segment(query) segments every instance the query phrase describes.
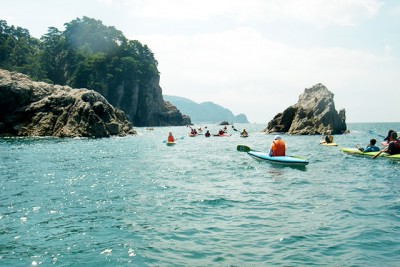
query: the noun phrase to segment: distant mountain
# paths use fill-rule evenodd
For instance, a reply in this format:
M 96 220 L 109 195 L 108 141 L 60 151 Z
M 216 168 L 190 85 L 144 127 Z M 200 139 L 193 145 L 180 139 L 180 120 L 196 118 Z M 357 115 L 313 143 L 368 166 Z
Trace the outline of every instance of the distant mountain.
M 177 96 L 163 95 L 164 100 L 168 101 L 179 109 L 182 114 L 188 115 L 191 119 L 192 123 L 219 123 L 223 121 L 226 121 L 230 123 L 249 123 L 245 114 L 240 114 L 236 116 L 229 110 L 223 107 L 212 102 L 204 102 L 199 104 L 189 99 Z

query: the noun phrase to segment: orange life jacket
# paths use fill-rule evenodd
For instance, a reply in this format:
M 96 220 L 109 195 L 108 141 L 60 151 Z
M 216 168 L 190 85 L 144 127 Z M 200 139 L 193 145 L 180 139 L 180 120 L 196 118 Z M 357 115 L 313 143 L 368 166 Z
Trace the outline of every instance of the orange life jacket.
M 169 135 L 168 138 L 168 142 L 174 142 L 175 140 L 173 136 L 171 135 Z
M 272 152 L 272 156 L 285 156 L 285 150 L 286 150 L 285 146 L 285 142 L 282 140 L 274 140 L 271 147 Z

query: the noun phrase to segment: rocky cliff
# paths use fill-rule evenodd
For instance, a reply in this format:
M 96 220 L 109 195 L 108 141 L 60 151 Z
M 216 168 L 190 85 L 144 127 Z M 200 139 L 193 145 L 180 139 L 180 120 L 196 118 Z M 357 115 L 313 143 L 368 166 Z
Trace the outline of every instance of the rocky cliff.
M 104 96 L 112 105 L 124 111 L 128 119 L 136 126 L 182 126 L 191 124 L 190 116 L 184 115 L 173 105 L 163 99 L 162 90 L 159 84 L 159 75 L 150 78 L 150 81 L 145 85 L 141 85 L 133 80 L 123 80 L 114 88 L 107 88 L 103 90 L 94 89 Z
M 268 133 L 278 132 L 282 132 L 299 135 L 318 134 L 323 134 L 329 132 L 333 134 L 341 134 L 345 132 L 347 128 L 345 120 L 345 110 L 343 109 L 338 112 L 336 111 L 333 99 L 335 95 L 327 89 L 323 84 L 317 84 L 310 88 L 305 89 L 304 93 L 300 95 L 298 103 L 289 107 L 282 112 L 277 114 L 268 124 L 267 128 L 263 130 Z
M 63 86 L 53 85 L 41 82 L 33 82 L 28 76 L 21 74 L 0 69 L 0 136 L 46 136 L 69 137 L 108 137 L 114 135 L 118 135 L 135 134 L 131 123 L 127 119 L 124 113 L 110 105 L 105 98 L 98 93 L 92 90 L 82 89 L 73 89 L 67 86 Z

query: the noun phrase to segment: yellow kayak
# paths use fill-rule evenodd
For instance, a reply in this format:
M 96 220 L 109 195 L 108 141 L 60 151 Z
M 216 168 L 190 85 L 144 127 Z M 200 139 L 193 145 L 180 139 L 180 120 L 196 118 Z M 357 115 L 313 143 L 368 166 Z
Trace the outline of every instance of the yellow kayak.
M 333 142 L 334 143 L 327 143 L 323 141 L 319 143 L 322 145 L 327 146 L 339 146 L 337 144 Z

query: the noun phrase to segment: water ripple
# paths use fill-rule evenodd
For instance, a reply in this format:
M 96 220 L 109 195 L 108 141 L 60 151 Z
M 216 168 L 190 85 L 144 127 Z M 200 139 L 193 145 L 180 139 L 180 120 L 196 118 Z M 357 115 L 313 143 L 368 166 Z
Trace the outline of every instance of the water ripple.
M 234 135 L 228 138 L 183 138 L 173 147 L 167 147 L 161 142 L 171 129 L 176 136 L 186 136 L 187 127 L 158 127 L 151 132 L 138 127 L 139 135 L 122 138 L 97 139 L 11 138 L 0 139 L 0 266 L 30 266 L 34 265 L 79 266 L 331 266 L 397 266 L 400 261 L 400 202 L 399 163 L 383 159 L 373 160 L 344 155 L 336 148 L 319 146 L 316 136 L 285 136 L 290 153 L 302 155 L 310 160 L 310 164 L 303 169 L 281 167 L 254 160 L 245 153 L 236 151 L 236 146 L 244 140 Z M 273 136 L 257 133 L 261 125 L 245 125 L 254 135 L 244 141 L 254 149 L 265 149 Z M 369 125 L 360 123 L 354 134 L 334 137 L 342 146 L 354 146 L 355 142 L 365 141 Z M 382 125 L 382 133 L 394 125 Z

